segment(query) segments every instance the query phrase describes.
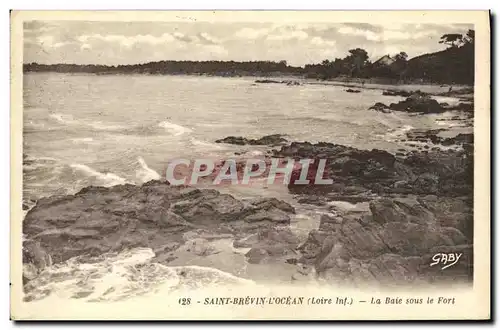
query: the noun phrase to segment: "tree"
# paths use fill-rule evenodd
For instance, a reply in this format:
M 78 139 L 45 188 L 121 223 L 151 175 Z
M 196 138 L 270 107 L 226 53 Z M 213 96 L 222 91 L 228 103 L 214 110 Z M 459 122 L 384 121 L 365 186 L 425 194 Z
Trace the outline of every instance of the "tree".
M 462 42 L 463 39 L 461 34 L 444 34 L 440 39 L 439 43 L 450 45 L 452 48 L 457 47 L 462 44 L 463 40 Z
M 475 35 L 475 31 L 470 29 L 469 29 L 465 36 L 464 34 L 462 39 L 464 44 L 474 44 Z
M 358 73 L 358 75 L 361 71 L 361 70 L 367 63 L 368 57 L 369 59 L 368 54 L 365 49 L 358 48 L 349 50 L 350 55 L 347 56 L 346 60 L 350 68 L 350 75 L 352 76 L 354 72 Z
M 401 52 L 397 54 L 394 57 L 396 61 L 401 62 L 406 62 L 408 57 L 407 53 L 405 52 Z

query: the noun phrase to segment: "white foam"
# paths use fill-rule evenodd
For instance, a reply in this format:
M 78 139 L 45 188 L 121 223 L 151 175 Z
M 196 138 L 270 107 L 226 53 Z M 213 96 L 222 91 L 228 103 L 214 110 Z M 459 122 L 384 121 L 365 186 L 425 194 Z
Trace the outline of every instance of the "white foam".
M 153 180 L 158 180 L 162 177 L 157 172 L 148 167 L 147 163 L 146 163 L 142 157 L 138 157 L 138 162 L 140 166 L 140 168 L 136 170 L 136 178 L 142 183 L 144 183 Z
M 225 148 L 221 145 L 215 143 L 207 142 L 199 140 L 192 138 L 191 141 L 192 144 L 196 146 L 213 149 L 222 149 Z
M 163 128 L 167 131 L 175 136 L 179 136 L 192 131 L 192 130 L 186 127 L 181 126 L 167 121 L 163 121 L 158 124 L 158 126 Z
M 440 144 L 435 144 L 427 142 L 419 141 L 409 141 L 402 143 L 409 146 L 415 146 L 415 148 L 421 147 L 428 146 L 431 148 L 435 148 L 436 147 L 442 150 L 446 151 L 447 150 L 453 150 L 457 151 L 462 149 L 462 147 L 455 145 L 450 145 L 448 146 Z
M 342 210 L 347 210 L 345 211 L 352 210 L 360 210 L 358 211 L 364 210 L 368 210 L 369 208 L 368 207 L 369 203 L 365 202 L 358 203 L 354 204 L 349 202 L 343 201 L 331 201 L 326 204 L 333 206 L 334 206 Z M 318 212 L 321 213 L 326 213 L 324 212 Z
M 91 122 L 87 121 L 79 120 L 75 120 L 72 116 L 59 113 L 52 113 L 48 116 L 54 119 L 61 124 L 68 125 L 76 125 L 85 126 L 95 130 L 106 131 L 112 131 L 123 130 L 127 128 L 125 126 L 109 124 L 104 123 L 100 121 Z
M 72 121 L 73 120 L 68 118 L 64 119 L 62 114 L 58 113 L 52 113 L 48 116 L 54 119 L 60 123 L 65 124 L 71 123 Z
M 77 298 L 81 301 L 115 301 L 129 299 L 147 294 L 162 295 L 167 295 L 176 290 L 199 288 L 231 284 L 255 284 L 253 282 L 219 270 L 214 268 L 197 266 L 183 266 L 171 267 L 151 262 L 155 255 L 151 248 L 136 248 L 119 253 L 108 253 L 95 258 L 84 260 L 78 257 L 70 259 L 64 263 L 54 265 L 44 270 L 31 284 L 36 288 L 28 294 L 32 300 L 46 299 L 46 293 L 50 292 L 49 298 L 61 298 L 65 300 Z
M 399 138 L 405 136 L 407 132 L 408 132 L 415 128 L 414 127 L 410 125 L 402 125 L 404 126 L 394 129 L 390 130 L 384 135 L 385 139 L 387 139 L 390 141 L 394 139 L 395 138 Z
M 460 103 L 460 99 L 455 97 L 437 96 L 433 96 L 433 97 L 437 102 L 442 103 L 447 103 L 451 105 L 457 105 Z
M 95 141 L 92 139 L 94 138 L 88 137 L 86 138 L 75 138 L 70 140 L 74 143 L 87 143 Z
M 252 156 L 260 156 L 264 155 L 264 152 L 263 151 L 255 150 L 251 150 L 253 151 L 249 151 L 248 154 Z
M 126 126 L 105 124 L 99 121 L 97 122 L 92 122 L 84 124 L 96 130 L 109 131 L 125 130 L 127 128 L 125 127 Z
M 127 180 L 113 173 L 107 172 L 109 173 L 102 173 L 95 170 L 86 165 L 80 164 L 71 164 L 70 166 L 75 169 L 83 173 L 88 176 L 93 177 L 99 180 L 102 185 L 107 187 L 117 185 L 123 184 L 127 183 Z

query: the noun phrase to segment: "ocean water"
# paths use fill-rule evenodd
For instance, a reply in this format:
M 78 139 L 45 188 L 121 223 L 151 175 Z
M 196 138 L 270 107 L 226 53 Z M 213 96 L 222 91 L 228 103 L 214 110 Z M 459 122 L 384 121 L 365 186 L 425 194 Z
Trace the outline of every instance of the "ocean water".
M 253 84 L 253 78 L 227 78 L 180 76 L 110 75 L 93 75 L 45 73 L 33 73 L 24 75 L 24 148 L 23 152 L 29 162 L 24 168 L 24 198 L 33 198 L 62 193 L 71 193 L 91 184 L 106 186 L 127 183 L 140 183 L 159 178 L 170 161 L 179 158 L 195 159 L 200 157 L 225 158 L 243 150 L 261 154 L 263 148 L 215 144 L 215 140 L 231 135 L 256 138 L 269 134 L 279 133 L 288 135 L 289 140 L 317 142 L 322 141 L 348 145 L 364 149 L 378 148 L 393 151 L 403 146 L 394 141 L 412 128 L 451 128 L 458 132 L 469 128 L 456 127 L 456 123 L 436 120 L 453 116 L 452 113 L 422 116 L 399 113 L 388 114 L 366 110 L 376 102 L 390 103 L 400 101 L 400 97 L 382 96 L 382 90 L 367 89 L 357 94 L 346 93 L 344 87 L 316 85 L 290 86 L 278 84 Z M 457 99 L 440 97 L 439 102 L 456 103 Z
M 35 200 L 44 196 L 73 193 L 88 185 L 110 186 L 127 183 L 139 184 L 161 177 L 169 162 L 178 158 L 194 159 L 199 158 L 225 159 L 243 151 L 260 156 L 267 147 L 217 144 L 215 140 L 231 135 L 258 138 L 264 135 L 282 133 L 291 141 L 330 142 L 366 149 L 378 148 L 392 152 L 408 146 L 397 140 L 412 128 L 425 129 L 445 128 L 454 133 L 469 132 L 473 129 L 459 125 L 451 119 L 456 113 L 423 116 L 403 113 L 384 113 L 367 110 L 378 101 L 387 104 L 400 101 L 402 97 L 382 96 L 382 89 L 366 89 L 357 94 L 346 93 L 345 87 L 318 85 L 287 86 L 283 84 L 254 84 L 254 78 L 226 78 L 182 76 L 104 75 L 34 73 L 24 75 L 23 143 L 25 162 L 23 169 L 23 200 Z M 161 285 L 171 288 L 179 287 L 178 266 L 187 271 L 193 283 L 201 283 L 200 278 L 207 277 L 212 284 L 252 280 L 256 274 L 270 271 L 263 268 L 246 268 L 243 253 L 234 256 L 230 265 L 199 259 L 190 261 L 183 265 L 180 259 L 170 267 L 148 263 L 153 251 L 146 249 L 138 249 L 104 257 L 90 265 L 76 259 L 49 269 L 39 281 L 39 287 L 31 299 L 46 299 L 46 292 L 66 298 L 84 298 L 88 301 L 112 300 L 143 294 Z M 285 186 L 278 186 L 271 189 L 249 189 L 245 187 L 224 187 L 238 197 L 250 198 L 262 195 L 274 196 L 294 203 Z M 291 226 L 303 237 L 318 225 L 320 214 L 310 209 L 300 209 Z M 458 103 L 456 98 L 438 98 L 439 102 Z M 146 273 L 137 270 L 136 264 L 148 264 Z M 235 251 L 227 251 L 218 255 L 230 256 Z M 430 91 L 439 87 L 426 86 Z

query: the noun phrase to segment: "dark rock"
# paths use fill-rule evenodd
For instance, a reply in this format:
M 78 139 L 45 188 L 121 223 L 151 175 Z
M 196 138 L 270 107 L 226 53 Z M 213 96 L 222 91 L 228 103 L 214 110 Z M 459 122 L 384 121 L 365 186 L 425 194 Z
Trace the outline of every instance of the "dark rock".
M 474 104 L 473 102 L 469 102 L 465 103 L 460 102 L 459 104 L 455 106 L 449 107 L 449 110 L 454 110 L 469 111 L 473 111 L 474 109 Z
M 223 139 L 216 140 L 215 143 L 223 143 L 241 145 L 279 145 L 287 142 L 287 140 L 283 138 L 281 134 L 275 134 L 271 135 L 268 135 L 258 139 L 248 139 L 241 137 L 230 136 Z
M 352 93 L 359 93 L 362 91 L 358 90 L 348 89 L 344 91 L 347 91 L 345 92 Z
M 232 244 L 239 248 L 243 247 L 252 248 L 246 254 L 249 263 L 260 263 L 264 261 L 285 262 L 290 263 L 290 260 L 297 260 L 297 254 L 295 251 L 299 243 L 299 239 L 291 232 L 289 228 L 271 228 L 262 230 L 255 234 L 242 240 L 236 241 Z
M 459 214 L 472 216 L 472 211 L 462 199 L 429 195 L 416 200 L 377 199 L 370 203 L 371 217 L 358 217 L 346 214 L 331 215 L 327 214 L 322 215 L 319 230 L 311 231 L 306 241 L 299 248 L 303 255 L 300 261 L 314 266 L 319 277 L 335 283 L 348 283 L 359 285 L 370 283 L 385 285 L 428 283 L 447 279 L 472 280 L 472 265 L 470 261 L 472 254 L 470 242 L 459 228 L 463 220 L 453 222 L 453 217 Z M 452 272 L 441 272 L 438 267 L 430 267 L 434 253 L 452 253 L 453 251 L 467 255 Z
M 412 95 L 414 93 L 423 93 L 419 91 L 415 92 L 411 92 L 402 90 L 385 90 L 387 91 L 383 91 L 382 95 L 387 96 L 399 96 L 408 97 Z
M 260 80 L 256 80 L 255 83 L 281 83 L 281 81 L 274 80 L 268 79 L 262 79 Z
M 441 140 L 441 144 L 446 146 L 453 145 L 459 145 L 466 144 L 473 145 L 474 141 L 474 137 L 473 134 L 465 134 L 461 133 L 456 136 L 451 138 L 446 138 Z
M 369 110 L 375 110 L 381 112 L 388 113 L 392 112 L 389 110 L 389 106 L 386 105 L 382 103 L 378 102 L 376 104 L 369 108 Z
M 25 244 L 24 263 L 34 263 L 39 269 L 44 267 L 37 265 L 46 259 L 45 255 L 50 256 L 54 263 L 62 262 L 70 258 L 83 255 L 96 256 L 109 252 L 120 252 L 125 248 L 148 247 L 157 253 L 157 260 L 167 260 L 166 255 L 171 249 L 164 248 L 169 244 L 177 244 L 185 242 L 182 234 L 196 230 L 205 230 L 214 234 L 247 233 L 277 224 L 288 224 L 294 209 L 289 204 L 273 199 L 261 199 L 247 205 L 231 196 L 214 190 L 202 190 L 178 186 L 171 186 L 161 181 L 152 181 L 140 186 L 122 185 L 109 188 L 99 187 L 88 187 L 71 196 L 43 198 L 27 214 L 23 222 L 23 231 L 28 240 Z
M 408 194 L 424 195 L 437 193 L 451 196 L 464 195 L 470 195 L 472 190 L 473 170 L 473 148 L 467 143 L 462 144 L 464 151 L 455 151 L 451 150 L 444 152 L 438 150 L 407 153 L 404 158 L 397 158 L 388 152 L 380 150 L 360 150 L 355 148 L 329 143 L 321 143 L 313 144 L 306 142 L 294 142 L 274 152 L 274 157 L 301 159 L 312 159 L 313 163 L 309 166 L 307 176 L 310 184 L 299 184 L 295 182 L 301 177 L 302 167 L 297 165 L 293 170 L 288 187 L 291 193 L 303 195 L 312 195 L 342 199 L 344 195 L 348 199 L 361 201 L 371 199 L 371 195 L 361 191 L 353 193 L 349 191 L 350 187 L 361 187 L 366 191 L 384 195 L 393 192 Z M 325 164 L 322 179 L 331 179 L 333 183 L 323 184 L 314 184 L 320 168 L 320 160 Z M 438 130 L 425 134 L 413 132 L 411 136 L 433 137 Z M 472 141 L 472 136 L 465 135 L 456 137 L 458 141 Z M 404 186 L 399 186 L 394 192 L 394 184 L 399 181 L 406 182 Z
M 405 100 L 398 103 L 391 103 L 389 107 L 392 110 L 410 112 L 421 113 L 425 114 L 434 113 L 440 113 L 446 111 L 436 100 L 427 95 L 417 94 L 413 94 Z
M 269 79 L 262 79 L 260 80 L 256 80 L 255 83 L 265 83 L 270 84 L 268 83 L 275 84 L 285 84 L 288 86 L 297 86 L 302 84 L 298 81 L 294 80 L 281 80 L 281 81 Z
M 300 198 L 297 202 L 300 204 L 308 204 L 313 205 L 322 206 L 326 204 L 325 200 L 323 200 L 320 196 L 312 195 L 310 196 L 306 196 L 302 198 Z

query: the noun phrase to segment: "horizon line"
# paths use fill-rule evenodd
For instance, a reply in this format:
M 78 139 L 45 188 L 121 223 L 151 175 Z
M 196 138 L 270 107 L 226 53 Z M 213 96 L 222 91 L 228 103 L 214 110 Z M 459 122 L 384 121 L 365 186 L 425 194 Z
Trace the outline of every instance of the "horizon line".
M 281 60 L 160 60 L 144 62 L 140 62 L 125 64 L 108 64 L 86 63 L 52 63 L 26 62 L 21 63 L 24 65 L 36 64 L 39 65 L 70 65 L 85 66 L 89 65 L 98 66 L 114 67 L 121 66 L 130 66 L 147 64 L 151 63 L 166 62 L 193 62 L 197 63 L 208 62 L 227 62 L 244 63 L 261 62 L 280 63 L 281 61 L 285 61 L 287 67 L 300 68 L 304 68 L 308 65 L 322 65 L 321 62 L 304 64 L 300 65 L 294 65 L 288 64 L 288 60 L 283 59 Z M 377 61 L 386 56 L 393 57 L 389 55 L 391 54 L 386 54 L 379 57 L 370 64 L 373 64 Z M 433 53 L 425 53 L 408 59 L 408 61 L 426 54 L 435 54 Z

